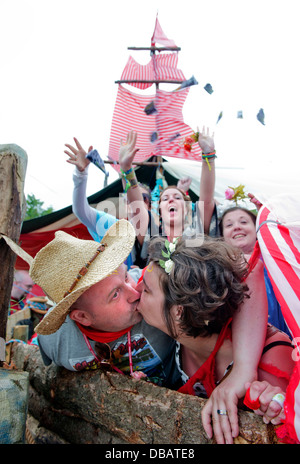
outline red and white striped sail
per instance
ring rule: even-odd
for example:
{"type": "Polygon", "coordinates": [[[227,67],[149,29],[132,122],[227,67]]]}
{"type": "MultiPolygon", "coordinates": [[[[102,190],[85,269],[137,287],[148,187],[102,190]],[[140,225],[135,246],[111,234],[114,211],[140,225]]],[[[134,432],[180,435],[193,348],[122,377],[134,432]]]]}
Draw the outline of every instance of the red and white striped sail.
{"type": "Polygon", "coordinates": [[[273,286],[276,297],[281,307],[282,313],[293,338],[294,347],[293,358],[295,362],[295,367],[288,386],[284,408],[286,417],[285,425],[278,429],[278,435],[288,442],[293,443],[300,443],[300,202],[298,198],[279,197],[280,201],[273,200],[260,209],[257,220],[258,230],[257,236],[262,256],[273,286]]]}
{"type": "MultiPolygon", "coordinates": [[[[146,65],[142,65],[136,62],[132,56],[130,56],[121,76],[121,81],[127,80],[132,81],[136,80],[143,81],[147,80],[150,81],[160,81],[164,80],[173,81],[184,81],[185,77],[182,71],[177,68],[178,60],[178,53],[167,53],[169,54],[152,55],[151,60],[146,65]]],[[[149,83],[131,82],[130,85],[140,89],[146,89],[152,86],[154,83],[149,83]]]]}
{"type": "Polygon", "coordinates": [[[158,43],[166,47],[176,47],[175,43],[172,39],[168,39],[161,27],[161,26],[158,20],[158,17],[156,17],[156,21],[153,35],[151,39],[151,46],[153,46],[153,47],[158,43]]]}
{"type": "MultiPolygon", "coordinates": [[[[135,93],[119,84],[112,121],[108,156],[109,160],[118,161],[118,154],[121,140],[125,141],[128,133],[133,130],[138,133],[137,145],[139,149],[134,161],[141,162],[154,155],[168,157],[176,157],[201,161],[201,150],[198,143],[194,143],[190,151],[184,148],[185,138],[193,134],[193,130],[188,125],[184,123],[182,109],[190,88],[178,89],[179,84],[177,84],[174,91],[168,92],[157,88],[154,95],[144,95],[135,93]],[[152,101],[155,109],[153,113],[147,114],[144,110],[152,101]]],[[[178,60],[178,52],[158,54],[152,53],[150,62],[145,65],[140,65],[130,56],[121,76],[121,81],[132,81],[127,84],[139,89],[144,90],[152,86],[154,81],[160,81],[182,82],[186,80],[182,71],[177,68],[178,60]],[[151,81],[149,82],[133,82],[135,81],[151,81]]],[[[167,47],[176,47],[174,41],[167,39],[160,26],[157,18],[156,21],[155,30],[151,40],[152,47],[157,41],[167,47]]]]}

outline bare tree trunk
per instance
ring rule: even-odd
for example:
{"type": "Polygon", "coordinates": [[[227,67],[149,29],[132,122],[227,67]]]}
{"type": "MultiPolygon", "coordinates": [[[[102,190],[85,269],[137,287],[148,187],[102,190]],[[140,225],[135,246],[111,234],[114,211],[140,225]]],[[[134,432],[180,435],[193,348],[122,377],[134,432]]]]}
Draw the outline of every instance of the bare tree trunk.
{"type": "MultiPolygon", "coordinates": [[[[0,233],[5,234],[14,241],[18,242],[20,234],[23,217],[22,213],[25,209],[26,203],[23,192],[27,162],[27,154],[19,147],[15,145],[0,145],[0,196],[1,200],[0,225],[0,233]]],[[[0,280],[0,367],[5,359],[5,345],[8,311],[13,280],[14,268],[16,256],[4,240],[0,240],[0,261],[1,265],[0,280]]]]}
{"type": "MultiPolygon", "coordinates": [[[[22,369],[29,373],[30,387],[28,411],[38,421],[39,425],[69,443],[74,444],[207,444],[215,442],[207,438],[201,422],[201,410],[206,400],[157,386],[143,380],[136,380],[126,375],[98,370],[92,371],[72,372],[54,365],[44,366],[38,347],[19,343],[13,345],[12,361],[18,369],[22,369]]],[[[277,444],[277,439],[274,426],[264,424],[261,418],[253,413],[239,410],[240,435],[234,443],[245,444],[277,444]]]]}

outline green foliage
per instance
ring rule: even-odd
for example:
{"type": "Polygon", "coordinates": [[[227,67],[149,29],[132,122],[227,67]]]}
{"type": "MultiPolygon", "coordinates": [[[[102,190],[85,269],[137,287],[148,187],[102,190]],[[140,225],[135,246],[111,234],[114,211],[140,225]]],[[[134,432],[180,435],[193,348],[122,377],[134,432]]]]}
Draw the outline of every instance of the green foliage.
{"type": "Polygon", "coordinates": [[[52,206],[51,206],[46,209],[43,208],[44,202],[38,199],[33,194],[27,196],[26,201],[27,206],[26,215],[24,219],[25,220],[29,220],[38,217],[46,215],[51,213],[54,211],[52,206]]]}

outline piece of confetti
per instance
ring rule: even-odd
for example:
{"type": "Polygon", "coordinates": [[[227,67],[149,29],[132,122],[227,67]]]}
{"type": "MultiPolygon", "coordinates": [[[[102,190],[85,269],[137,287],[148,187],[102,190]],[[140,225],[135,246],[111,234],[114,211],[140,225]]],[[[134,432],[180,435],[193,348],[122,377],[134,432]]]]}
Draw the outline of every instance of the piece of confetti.
{"type": "Polygon", "coordinates": [[[207,83],[204,87],[205,90],[210,94],[214,93],[213,92],[213,89],[210,83],[207,83]]]}
{"type": "Polygon", "coordinates": [[[144,108],[144,112],[148,115],[152,115],[151,114],[157,113],[157,109],[155,107],[154,101],[152,101],[144,108]]]}
{"type": "Polygon", "coordinates": [[[95,149],[94,149],[87,154],[86,157],[88,159],[104,173],[107,177],[109,176],[109,172],[106,171],[105,166],[105,165],[97,150],[95,149]]]}
{"type": "Polygon", "coordinates": [[[191,78],[182,82],[181,85],[175,90],[179,90],[184,88],[189,87],[193,85],[198,85],[198,81],[196,80],[194,76],[191,77],[191,78]]]}
{"type": "Polygon", "coordinates": [[[265,111],[261,108],[258,113],[257,116],[258,121],[262,124],[265,125],[264,119],[265,117],[264,112],[265,111]]]}
{"type": "Polygon", "coordinates": [[[222,110],[219,114],[216,124],[218,123],[223,116],[223,112],[222,110]]]}

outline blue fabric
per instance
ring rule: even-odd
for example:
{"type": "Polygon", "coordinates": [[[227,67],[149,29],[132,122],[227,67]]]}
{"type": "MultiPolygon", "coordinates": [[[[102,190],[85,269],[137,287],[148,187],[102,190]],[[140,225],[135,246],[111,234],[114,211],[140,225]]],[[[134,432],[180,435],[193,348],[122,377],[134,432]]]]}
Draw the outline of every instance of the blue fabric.
{"type": "Polygon", "coordinates": [[[267,272],[266,268],[264,268],[264,276],[268,302],[268,322],[280,330],[284,332],[291,338],[290,332],[287,326],[281,311],[281,308],[276,298],[270,279],[267,272]]]}

